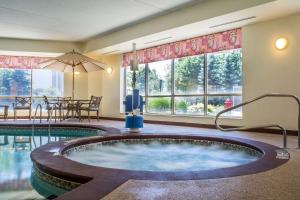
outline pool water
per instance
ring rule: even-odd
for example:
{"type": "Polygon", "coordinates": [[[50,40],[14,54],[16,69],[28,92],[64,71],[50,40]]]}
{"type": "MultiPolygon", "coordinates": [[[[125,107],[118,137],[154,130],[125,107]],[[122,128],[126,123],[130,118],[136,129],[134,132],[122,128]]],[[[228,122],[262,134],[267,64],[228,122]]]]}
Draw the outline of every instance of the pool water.
{"type": "Polygon", "coordinates": [[[155,171],[159,172],[170,171],[194,171],[209,170],[236,166],[246,164],[254,161],[261,157],[261,153],[253,149],[237,145],[233,145],[219,142],[187,140],[178,142],[178,140],[168,140],[147,139],[145,140],[126,140],[102,142],[100,143],[87,145],[71,149],[65,152],[65,156],[70,159],[78,162],[90,165],[102,167],[143,171],[155,171]]]}
{"type": "MultiPolygon", "coordinates": [[[[30,157],[31,151],[40,146],[50,142],[74,138],[74,137],[91,136],[100,135],[102,132],[98,130],[92,129],[64,128],[51,128],[51,137],[48,138],[48,128],[35,128],[35,137],[30,137],[31,133],[31,127],[1,127],[0,130],[0,200],[5,200],[12,199],[16,200],[21,199],[46,199],[37,193],[32,186],[32,163],[30,157]]],[[[39,182],[35,178],[34,181],[37,185],[43,184],[39,182]]],[[[52,196],[51,194],[47,194],[46,197],[52,196]]],[[[58,191],[62,193],[66,191],[58,191]]]]}

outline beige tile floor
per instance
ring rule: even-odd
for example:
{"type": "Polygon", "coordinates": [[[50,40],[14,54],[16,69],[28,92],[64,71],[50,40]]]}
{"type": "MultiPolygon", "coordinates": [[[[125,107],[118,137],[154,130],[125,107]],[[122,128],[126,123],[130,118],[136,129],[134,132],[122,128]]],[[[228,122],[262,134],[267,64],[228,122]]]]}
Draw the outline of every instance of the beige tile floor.
{"type": "MultiPolygon", "coordinates": [[[[117,200],[121,199],[136,200],[164,200],[168,199],[173,200],[225,200],[292,200],[300,200],[300,151],[295,149],[297,142],[297,137],[291,135],[288,139],[289,151],[291,155],[289,162],[279,167],[269,171],[252,175],[218,179],[191,181],[152,181],[130,180],[119,187],[104,198],[104,200],[117,200]]],[[[143,132],[150,133],[165,133],[188,134],[223,135],[244,138],[261,141],[275,145],[282,146],[282,138],[280,135],[246,132],[236,132],[226,133],[211,129],[206,129],[181,127],[161,125],[145,124],[145,128],[143,132]]],[[[110,121],[102,121],[101,124],[107,125],[120,128],[124,123],[110,121]]]]}
{"type": "MultiPolygon", "coordinates": [[[[132,200],[182,200],[180,199],[189,200],[240,200],[300,200],[300,150],[295,149],[297,142],[297,137],[289,135],[288,140],[289,151],[291,155],[290,160],[285,164],[277,168],[261,173],[250,175],[236,177],[217,179],[189,181],[152,181],[130,180],[126,182],[115,190],[102,199],[107,200],[121,200],[125,199],[132,200]]],[[[245,138],[264,142],[279,146],[282,146],[282,135],[246,132],[221,132],[217,130],[185,127],[164,125],[146,124],[142,132],[152,134],[158,133],[163,134],[173,134],[214,135],[221,135],[245,138]]],[[[99,124],[113,127],[121,129],[122,133],[126,135],[127,131],[124,127],[124,123],[117,121],[101,120],[100,122],[92,121],[91,124],[99,124]]],[[[76,121],[67,121],[63,123],[79,123],[76,121]]],[[[88,121],[82,122],[88,124],[88,121]]]]}

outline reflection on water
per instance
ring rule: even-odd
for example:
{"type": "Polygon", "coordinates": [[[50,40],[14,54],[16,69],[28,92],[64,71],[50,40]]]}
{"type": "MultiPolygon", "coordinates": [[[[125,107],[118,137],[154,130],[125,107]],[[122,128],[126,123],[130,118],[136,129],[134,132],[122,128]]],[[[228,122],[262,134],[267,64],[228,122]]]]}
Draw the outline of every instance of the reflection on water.
{"type": "MultiPolygon", "coordinates": [[[[0,200],[6,200],[13,199],[11,200],[27,199],[45,199],[40,195],[32,188],[30,179],[31,175],[32,167],[32,163],[30,157],[30,152],[36,147],[33,143],[33,138],[28,136],[6,136],[0,135],[0,200]]],[[[48,137],[38,136],[34,138],[37,147],[42,145],[48,143],[48,137]]],[[[57,141],[62,138],[56,137],[51,137],[49,141],[57,141]]],[[[62,139],[66,139],[65,137],[62,139]]]]}
{"type": "MultiPolygon", "coordinates": [[[[31,137],[32,131],[31,127],[0,127],[0,200],[8,200],[37,199],[44,199],[44,197],[38,194],[36,190],[38,185],[38,192],[47,197],[51,196],[52,190],[48,190],[49,188],[53,189],[53,186],[50,186],[35,177],[32,173],[32,163],[30,157],[30,153],[33,149],[50,142],[80,137],[102,135],[103,131],[94,129],[84,128],[62,127],[51,127],[51,136],[49,141],[48,136],[48,128],[38,127],[35,128],[35,137],[31,137]],[[33,190],[32,183],[35,185],[33,190]]],[[[54,190],[60,194],[64,191],[56,190],[54,190]]]]}

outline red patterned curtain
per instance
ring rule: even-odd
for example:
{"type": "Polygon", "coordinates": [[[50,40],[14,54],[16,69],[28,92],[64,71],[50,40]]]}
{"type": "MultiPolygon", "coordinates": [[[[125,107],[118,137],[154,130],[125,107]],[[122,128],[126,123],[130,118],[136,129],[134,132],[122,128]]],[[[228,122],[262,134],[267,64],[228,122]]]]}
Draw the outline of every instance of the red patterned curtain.
{"type": "Polygon", "coordinates": [[[14,56],[4,55],[0,55],[0,68],[4,68],[19,69],[40,69],[39,64],[41,62],[49,58],[41,57],[22,56],[14,56]]]}
{"type": "MultiPolygon", "coordinates": [[[[137,51],[138,62],[141,64],[170,59],[178,58],[188,56],[197,55],[205,53],[217,52],[218,51],[234,49],[241,48],[241,28],[237,28],[239,29],[235,29],[213,34],[207,35],[185,40],[180,41],[140,50],[137,51]]],[[[126,67],[130,65],[130,61],[132,58],[132,51],[127,53],[123,54],[123,62],[122,66],[126,67]]]]}

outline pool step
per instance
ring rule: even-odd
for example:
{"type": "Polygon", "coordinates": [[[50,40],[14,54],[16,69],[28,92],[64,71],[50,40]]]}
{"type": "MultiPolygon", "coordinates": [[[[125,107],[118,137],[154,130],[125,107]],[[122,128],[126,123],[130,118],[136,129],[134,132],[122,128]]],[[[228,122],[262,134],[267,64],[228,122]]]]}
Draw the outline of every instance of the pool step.
{"type": "Polygon", "coordinates": [[[32,150],[31,137],[32,136],[14,136],[13,144],[13,148],[17,149],[16,150],[20,147],[22,147],[22,149],[25,149],[27,145],[25,144],[29,144],[30,150],[32,150]]]}

